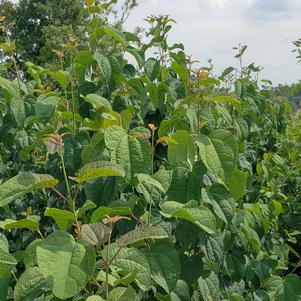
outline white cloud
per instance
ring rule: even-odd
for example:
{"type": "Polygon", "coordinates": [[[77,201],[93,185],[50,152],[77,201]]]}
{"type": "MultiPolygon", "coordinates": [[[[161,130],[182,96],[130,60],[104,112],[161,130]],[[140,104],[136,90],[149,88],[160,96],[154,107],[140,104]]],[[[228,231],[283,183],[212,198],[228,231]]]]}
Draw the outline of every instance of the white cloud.
{"type": "Polygon", "coordinates": [[[292,49],[292,41],[301,37],[300,21],[301,17],[301,0],[176,0],[140,0],[140,4],[132,13],[126,26],[131,29],[137,26],[148,26],[142,19],[151,14],[168,14],[178,22],[168,36],[172,42],[184,42],[187,54],[192,54],[204,64],[209,57],[213,59],[217,73],[221,71],[228,66],[235,64],[232,47],[239,43],[248,44],[249,48],[246,57],[246,63],[254,62],[265,67],[262,77],[273,79],[273,83],[296,82],[301,78],[301,66],[297,65],[292,49]]]}

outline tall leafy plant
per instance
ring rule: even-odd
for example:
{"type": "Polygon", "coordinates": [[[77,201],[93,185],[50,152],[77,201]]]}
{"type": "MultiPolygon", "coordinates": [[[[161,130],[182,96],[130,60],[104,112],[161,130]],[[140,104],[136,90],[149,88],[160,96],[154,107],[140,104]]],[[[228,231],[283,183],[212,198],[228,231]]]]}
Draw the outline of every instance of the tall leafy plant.
{"type": "MultiPolygon", "coordinates": [[[[296,139],[300,133],[294,129],[299,119],[290,117],[290,104],[277,98],[271,89],[259,87],[254,66],[243,66],[242,56],[247,47],[239,48],[239,68],[228,67],[218,79],[212,75],[212,68],[195,68],[196,61],[186,55],[182,44],[169,45],[167,35],[175,21],[166,16],[146,18],[150,26],[145,44],[138,35],[101,23],[98,12],[115,3],[98,4],[94,1],[86,1],[87,23],[83,42],[70,36],[63,50],[55,50],[60,70],[47,69],[27,62],[26,76],[9,79],[0,76],[1,98],[0,147],[1,153],[0,218],[0,300],[159,300],[164,301],[187,300],[299,300],[301,295],[298,230],[292,221],[299,215],[298,192],[290,187],[299,188],[296,165],[300,144],[296,139]]],[[[15,49],[10,49],[9,54],[15,56],[15,49]]]]}

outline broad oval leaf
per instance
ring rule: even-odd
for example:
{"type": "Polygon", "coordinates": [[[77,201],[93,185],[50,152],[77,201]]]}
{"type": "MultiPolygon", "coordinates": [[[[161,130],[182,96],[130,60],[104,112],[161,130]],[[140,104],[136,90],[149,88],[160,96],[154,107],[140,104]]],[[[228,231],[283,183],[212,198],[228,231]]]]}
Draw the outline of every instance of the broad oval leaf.
{"type": "Polygon", "coordinates": [[[33,216],[29,216],[28,218],[19,220],[11,220],[9,219],[4,221],[5,224],[4,229],[28,229],[32,231],[39,231],[38,217],[38,219],[34,219],[33,216]]]}
{"type": "Polygon", "coordinates": [[[223,239],[221,235],[220,234],[216,234],[214,235],[210,235],[206,240],[205,246],[204,250],[207,258],[211,261],[216,262],[221,266],[222,266],[224,258],[224,250],[223,239]]]}
{"type": "Polygon", "coordinates": [[[204,271],[201,276],[198,280],[198,290],[200,294],[204,301],[218,301],[220,300],[219,295],[220,290],[219,286],[219,282],[218,278],[214,272],[208,271],[204,271]]]}
{"type": "Polygon", "coordinates": [[[108,216],[111,217],[118,216],[127,215],[131,213],[132,209],[128,207],[101,207],[103,206],[99,207],[95,210],[94,211],[91,217],[91,222],[94,223],[99,221],[108,216]]]}
{"type": "Polygon", "coordinates": [[[136,293],[134,289],[130,286],[126,287],[120,287],[114,288],[111,292],[110,290],[108,301],[115,301],[119,300],[126,301],[132,301],[136,300],[136,293]]]}
{"type": "Polygon", "coordinates": [[[183,204],[171,201],[166,201],[161,206],[161,211],[162,215],[168,218],[172,217],[184,219],[193,223],[209,234],[214,234],[217,229],[217,224],[216,219],[213,213],[207,208],[192,208],[186,207],[183,204]]]}
{"type": "Polygon", "coordinates": [[[178,142],[174,139],[172,137],[166,136],[162,136],[155,142],[158,144],[164,142],[166,142],[174,144],[178,144],[178,142]]]}
{"type": "MultiPolygon", "coordinates": [[[[138,272],[135,281],[140,288],[144,291],[150,290],[152,284],[151,273],[150,267],[147,259],[143,253],[139,250],[135,248],[122,248],[118,254],[117,254],[116,259],[112,262],[112,266],[116,268],[117,270],[131,272],[137,270],[138,272]]],[[[118,247],[113,245],[110,249],[110,259],[116,254],[118,247]]]]}
{"type": "Polygon", "coordinates": [[[54,219],[58,226],[61,230],[69,230],[72,224],[75,220],[74,214],[73,213],[69,211],[56,208],[47,208],[44,213],[44,216],[51,217],[54,219]]]}
{"type": "Polygon", "coordinates": [[[204,189],[202,189],[202,199],[207,203],[212,205],[213,210],[217,217],[223,221],[225,223],[231,222],[232,218],[234,214],[234,201],[224,186],[219,184],[215,184],[210,187],[208,191],[204,189]]]}
{"type": "Polygon", "coordinates": [[[105,142],[107,148],[112,151],[115,150],[119,141],[123,136],[127,135],[126,131],[122,128],[116,125],[113,125],[111,126],[105,130],[104,138],[105,142]]]}
{"type": "Polygon", "coordinates": [[[138,242],[142,240],[151,239],[161,239],[168,238],[168,234],[162,227],[158,226],[155,226],[151,227],[137,228],[133,230],[128,232],[116,240],[117,245],[121,247],[124,247],[131,244],[138,242]]]}
{"type": "Polygon", "coordinates": [[[152,277],[156,283],[162,287],[168,294],[172,292],[175,288],[179,279],[181,268],[179,256],[178,252],[171,243],[165,240],[160,241],[156,241],[150,246],[150,250],[146,250],[144,251],[150,265],[152,277]]]}
{"type": "Polygon", "coordinates": [[[6,252],[1,249],[0,250],[0,265],[1,263],[11,265],[16,265],[17,263],[17,261],[14,256],[13,256],[6,252]]]}
{"type": "Polygon", "coordinates": [[[110,233],[110,231],[108,227],[102,223],[98,222],[99,223],[86,224],[82,226],[81,232],[81,236],[80,236],[83,241],[89,245],[94,245],[99,246],[106,243],[109,239],[110,233]]]}
{"type": "Polygon", "coordinates": [[[231,134],[227,131],[216,131],[216,135],[214,132],[210,137],[203,135],[196,136],[195,140],[199,148],[199,153],[202,160],[205,166],[223,183],[225,183],[227,178],[231,175],[237,161],[237,146],[235,140],[231,134]]]}
{"type": "Polygon", "coordinates": [[[46,278],[51,277],[53,284],[52,292],[57,298],[64,299],[68,299],[78,294],[85,285],[87,275],[83,263],[86,251],[84,246],[76,242],[75,241],[72,235],[64,231],[56,231],[51,234],[44,240],[39,243],[36,250],[37,254],[37,262],[42,274],[46,278]]]}
{"type": "Polygon", "coordinates": [[[173,61],[171,66],[174,71],[178,74],[180,79],[184,81],[189,79],[189,73],[187,67],[185,65],[181,65],[175,61],[173,61]]]}
{"type": "Polygon", "coordinates": [[[7,296],[9,287],[11,280],[12,275],[11,270],[9,266],[5,264],[0,264],[0,300],[7,300],[7,296]]]}
{"type": "Polygon", "coordinates": [[[102,31],[107,35],[112,37],[115,41],[120,43],[123,47],[125,50],[127,42],[125,38],[123,34],[123,33],[116,29],[112,27],[101,27],[102,31]]]}
{"type": "Polygon", "coordinates": [[[301,292],[301,282],[300,278],[296,275],[292,274],[290,274],[283,278],[279,276],[272,276],[264,283],[264,287],[265,287],[271,299],[271,300],[280,301],[298,301],[300,300],[301,292]]]}
{"type": "Polygon", "coordinates": [[[135,174],[135,176],[138,180],[139,184],[145,184],[149,185],[154,188],[156,188],[162,192],[165,192],[165,190],[161,183],[155,179],[151,176],[146,174],[135,174]]]}
{"type": "Polygon", "coordinates": [[[30,301],[34,300],[44,293],[45,291],[49,291],[50,289],[49,285],[46,281],[43,275],[38,267],[33,267],[28,269],[20,276],[20,277],[17,282],[14,291],[14,300],[17,301],[30,301]]]}
{"type": "Polygon", "coordinates": [[[169,161],[171,164],[175,164],[182,161],[188,162],[192,165],[195,160],[195,149],[193,141],[190,134],[186,131],[182,130],[180,130],[176,132],[170,137],[178,143],[170,143],[168,146],[168,157],[169,161]]]}
{"type": "Polygon", "coordinates": [[[247,172],[240,171],[239,169],[235,168],[232,173],[232,175],[228,178],[227,182],[227,186],[228,186],[230,191],[232,195],[236,201],[240,200],[247,192],[247,184],[249,177],[249,173],[247,172]]]}
{"type": "Polygon", "coordinates": [[[7,205],[13,201],[35,190],[45,188],[50,188],[54,186],[58,183],[58,180],[49,175],[45,174],[36,174],[23,172],[0,185],[0,207],[7,205]]]}
{"type": "Polygon", "coordinates": [[[109,59],[105,56],[101,54],[98,52],[97,51],[94,55],[94,59],[95,59],[97,63],[102,75],[107,82],[109,81],[112,73],[111,67],[109,59]]]}
{"type": "Polygon", "coordinates": [[[90,103],[94,108],[104,107],[111,111],[112,109],[111,103],[105,98],[99,95],[95,94],[89,94],[84,98],[86,102],[90,103]]]}
{"type": "Polygon", "coordinates": [[[123,167],[126,173],[126,178],[127,182],[133,182],[134,178],[137,173],[149,174],[151,170],[151,147],[149,141],[146,140],[140,137],[131,137],[127,135],[123,135],[119,141],[117,142],[116,147],[112,153],[112,159],[118,163],[119,165],[123,167]]]}
{"type": "Polygon", "coordinates": [[[71,178],[74,180],[78,183],[81,183],[96,179],[96,178],[103,177],[107,177],[111,176],[116,177],[124,177],[125,173],[122,167],[113,162],[105,161],[94,161],[96,162],[92,162],[85,165],[80,169],[76,178],[71,178]]]}

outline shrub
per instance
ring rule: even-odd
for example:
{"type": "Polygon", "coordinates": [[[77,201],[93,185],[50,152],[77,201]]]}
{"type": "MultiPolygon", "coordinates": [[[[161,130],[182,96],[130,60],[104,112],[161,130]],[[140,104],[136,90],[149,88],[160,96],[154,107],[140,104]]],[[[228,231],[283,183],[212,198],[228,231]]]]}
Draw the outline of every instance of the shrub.
{"type": "MultiPolygon", "coordinates": [[[[194,61],[187,57],[182,44],[168,45],[167,36],[174,21],[167,16],[149,17],[150,28],[146,42],[134,33],[120,31],[113,27],[100,25],[97,13],[106,7],[87,1],[90,16],[85,30],[87,42],[70,37],[63,50],[56,50],[61,70],[46,69],[28,62],[26,70],[14,69],[16,76],[11,80],[0,76],[1,96],[0,146],[1,150],[0,221],[0,299],[29,300],[160,300],[165,301],[214,300],[300,300],[301,282],[296,272],[299,267],[297,218],[300,214],[299,131],[294,127],[298,121],[291,117],[289,103],[278,99],[269,87],[261,88],[252,76],[259,71],[252,65],[239,69],[227,68],[220,77],[213,77],[211,67],[194,70],[194,61]],[[146,55],[153,49],[154,56],[146,55]]],[[[8,49],[8,54],[14,59],[15,51],[8,49]]],[[[238,48],[241,57],[246,48],[238,48]]]]}

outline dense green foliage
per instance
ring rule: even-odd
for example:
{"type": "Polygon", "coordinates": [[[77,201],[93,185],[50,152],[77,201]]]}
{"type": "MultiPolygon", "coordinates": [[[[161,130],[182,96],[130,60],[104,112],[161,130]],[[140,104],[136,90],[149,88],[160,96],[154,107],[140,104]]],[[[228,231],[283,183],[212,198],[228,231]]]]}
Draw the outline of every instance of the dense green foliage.
{"type": "Polygon", "coordinates": [[[15,24],[11,28],[11,40],[15,40],[18,51],[18,60],[22,61],[31,61],[37,64],[50,64],[55,56],[52,50],[61,48],[69,35],[80,35],[79,25],[83,24],[84,19],[81,13],[83,6],[83,1],[79,0],[66,0],[62,1],[54,0],[48,1],[26,0],[22,0],[14,4],[9,1],[2,2],[0,7],[2,15],[7,16],[6,22],[15,24]]]}
{"type": "MultiPolygon", "coordinates": [[[[136,35],[104,24],[98,15],[99,11],[110,9],[110,5],[99,5],[87,0],[85,8],[89,13],[84,31],[86,39],[69,38],[63,51],[57,53],[57,61],[61,69],[50,69],[28,62],[22,72],[15,71],[15,78],[5,78],[7,65],[2,65],[0,111],[0,178],[0,300],[28,300],[147,301],[215,301],[219,300],[298,301],[301,295],[300,262],[298,250],[300,246],[300,120],[291,114],[291,104],[276,95],[266,81],[263,87],[256,81],[258,69],[253,65],[227,68],[219,78],[213,77],[211,67],[194,69],[194,61],[185,55],[183,44],[168,45],[167,36],[174,21],[165,16],[147,18],[150,25],[145,43],[136,35]]],[[[246,46],[238,46],[236,56],[241,63],[246,46]]],[[[7,49],[7,55],[14,59],[17,55],[13,49],[7,49]]]]}
{"type": "MultiPolygon", "coordinates": [[[[18,50],[16,57],[17,63],[22,66],[24,62],[29,61],[35,64],[50,68],[59,68],[59,63],[56,59],[55,51],[61,51],[65,48],[66,40],[70,37],[76,37],[81,43],[85,42],[86,37],[84,27],[89,17],[89,9],[84,7],[85,0],[22,0],[13,2],[9,0],[0,0],[0,15],[6,17],[5,23],[10,27],[9,35],[10,43],[14,45],[18,50]]],[[[104,5],[105,10],[98,9],[98,14],[103,14],[101,20],[102,24],[107,24],[109,18],[114,22],[114,26],[121,27],[131,10],[137,5],[135,0],[129,0],[119,1],[123,4],[118,6],[119,10],[113,4],[117,3],[117,0],[112,0],[110,7],[106,8],[107,4],[104,5]]],[[[0,57],[2,61],[7,57],[2,52],[0,57]]],[[[2,41],[5,41],[6,35],[1,32],[2,37],[2,41]]],[[[91,10],[95,10],[95,7],[91,10]]]]}

